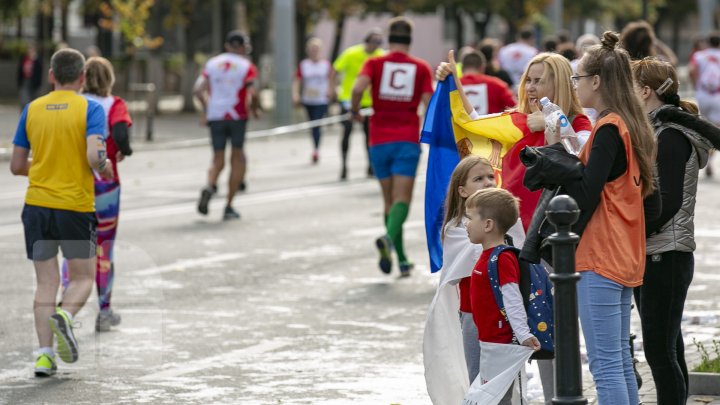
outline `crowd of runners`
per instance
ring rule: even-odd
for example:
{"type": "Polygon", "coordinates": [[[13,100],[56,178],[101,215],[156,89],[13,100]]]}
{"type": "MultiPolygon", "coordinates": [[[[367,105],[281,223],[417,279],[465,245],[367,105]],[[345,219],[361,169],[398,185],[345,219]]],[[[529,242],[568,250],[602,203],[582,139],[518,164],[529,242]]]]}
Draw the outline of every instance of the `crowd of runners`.
{"type": "MultiPolygon", "coordinates": [[[[513,114],[517,138],[488,139],[500,146],[500,155],[484,156],[471,148],[458,150],[460,162],[450,177],[442,236],[444,273],[451,267],[463,275],[449,284],[456,300],[457,329],[467,373],[460,387],[493,379],[487,365],[502,360],[503,352],[484,348],[489,344],[520,344],[537,351],[540,343],[528,327],[519,292],[520,260],[510,250],[491,257],[493,249],[506,243],[537,254],[550,272],[551,261],[544,250],[530,244],[530,237],[539,233],[547,194],[566,193],[576,200],[582,212],[575,230],[581,237],[577,253],[579,315],[600,404],[639,404],[629,344],[632,294],[640,312],[646,357],[654,376],[659,404],[681,404],[687,399],[688,379],[680,321],[694,266],[693,216],[699,170],[711,177],[710,152],[720,144],[720,36],[716,32],[697,41],[688,64],[698,104],[679,98],[678,59],[654,34],[651,26],[643,21],[630,24],[619,33],[585,34],[573,41],[565,31],[538,42],[533,27],[521,29],[515,42],[503,46],[491,37],[459,50],[435,69],[412,54],[414,24],[407,17],[395,17],[385,29],[370,29],[359,44],[347,48],[332,62],[323,58],[323,42],[314,37],[306,42],[306,58],[299,63],[292,89],[293,102],[304,107],[310,121],[327,116],[331,103],[338,102],[342,113],[353,117],[342,124],[340,181],[348,178],[348,143],[355,121],[362,125],[368,154],[367,175],[378,180],[382,196],[384,233],[375,239],[379,270],[389,275],[396,265],[401,278],[410,276],[414,266],[404,250],[403,227],[408,216],[421,152],[419,106],[428,106],[438,81],[453,80],[462,107],[451,112],[454,120],[480,129],[488,114],[513,114]],[[545,98],[560,107],[583,148],[578,155],[563,156],[584,167],[576,177],[547,179],[525,169],[519,158],[524,147],[553,147],[561,141],[556,127],[547,124],[539,101],[545,98]],[[502,313],[495,301],[487,266],[497,260],[498,284],[506,303],[502,313]],[[526,186],[529,177],[542,187],[531,190],[526,186]],[[361,108],[373,108],[370,118],[360,114],[361,108]]],[[[34,374],[47,377],[57,371],[56,355],[66,363],[78,360],[78,345],[73,333],[74,318],[96,286],[100,305],[95,327],[99,333],[121,323],[110,304],[115,271],[113,249],[120,209],[119,162],[132,154],[129,132],[132,122],[123,99],[112,95],[114,76],[112,64],[100,56],[86,58],[74,49],[61,49],[52,56],[48,77],[55,90],[25,105],[14,139],[11,172],[29,178],[22,218],[28,259],[34,263],[37,281],[34,309],[38,346],[34,374]],[[61,249],[65,262],[56,260],[61,249]]],[[[236,193],[245,189],[246,158],[244,148],[247,120],[259,116],[258,70],[247,57],[250,44],[247,36],[235,30],[226,36],[225,52],[208,60],[194,88],[203,111],[201,123],[209,128],[212,157],[206,185],[201,190],[197,211],[206,216],[226,159],[226,144],[231,143],[230,170],[223,220],[239,219],[240,213],[232,206],[236,193]]],[[[546,403],[553,397],[553,360],[539,361],[546,403]]],[[[321,127],[312,128],[311,163],[320,162],[321,127]]],[[[513,381],[494,403],[511,403],[513,381]]],[[[430,396],[439,404],[446,393],[438,393],[429,385],[430,396]]]]}

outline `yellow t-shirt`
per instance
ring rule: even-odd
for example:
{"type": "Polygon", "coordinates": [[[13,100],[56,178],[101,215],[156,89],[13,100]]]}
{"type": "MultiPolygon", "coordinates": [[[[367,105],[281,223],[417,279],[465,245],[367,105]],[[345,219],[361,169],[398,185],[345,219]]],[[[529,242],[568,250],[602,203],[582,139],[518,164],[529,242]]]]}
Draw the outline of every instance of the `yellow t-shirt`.
{"type": "Polygon", "coordinates": [[[17,146],[32,150],[33,161],[28,174],[29,183],[25,200],[28,205],[79,212],[94,212],[94,183],[93,174],[87,160],[87,148],[86,137],[93,135],[104,136],[106,123],[105,114],[101,105],[85,98],[73,91],[53,91],[47,95],[39,98],[28,104],[22,114],[13,143],[17,146]]]}
{"type": "MultiPolygon", "coordinates": [[[[362,68],[366,60],[371,57],[383,56],[386,52],[382,49],[378,48],[371,54],[366,53],[364,44],[358,44],[348,48],[337,58],[333,64],[333,68],[343,76],[341,83],[341,90],[337,99],[341,102],[348,102],[351,100],[352,90],[355,80],[362,68]]],[[[361,100],[361,107],[368,107],[372,105],[372,100],[369,91],[365,91],[361,100]]]]}

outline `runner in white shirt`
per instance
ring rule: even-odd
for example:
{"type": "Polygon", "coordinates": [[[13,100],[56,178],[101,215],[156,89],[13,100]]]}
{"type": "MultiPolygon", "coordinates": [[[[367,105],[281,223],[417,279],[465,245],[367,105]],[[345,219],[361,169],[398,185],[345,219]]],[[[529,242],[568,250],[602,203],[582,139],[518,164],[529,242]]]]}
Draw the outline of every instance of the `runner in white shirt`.
{"type": "MultiPolygon", "coordinates": [[[[296,105],[303,104],[310,120],[322,119],[327,113],[329,101],[334,97],[334,90],[330,84],[330,74],[332,67],[329,61],[321,58],[322,42],[319,38],[311,38],[306,45],[307,58],[301,61],[298,67],[292,88],[293,100],[296,105]]],[[[321,127],[313,127],[312,134],[314,149],[312,155],[312,163],[317,163],[319,159],[319,149],[321,134],[321,127]]]]}
{"type": "Polygon", "coordinates": [[[527,67],[529,62],[539,51],[534,47],[535,39],[532,27],[525,27],[520,31],[517,42],[509,44],[501,48],[498,54],[498,58],[501,68],[509,73],[513,81],[515,90],[519,86],[521,77],[527,67]]]}
{"type": "MultiPolygon", "coordinates": [[[[707,41],[708,47],[693,54],[689,64],[690,76],[695,86],[696,92],[696,98],[702,115],[708,120],[715,124],[720,126],[720,32],[715,31],[708,36],[707,41]]],[[[711,178],[713,174],[711,161],[714,153],[711,153],[706,169],[706,175],[711,178]]]]}
{"type": "Polygon", "coordinates": [[[246,166],[246,160],[243,148],[249,108],[258,117],[257,91],[253,84],[257,78],[257,69],[245,56],[250,43],[245,35],[238,31],[232,31],[226,36],[225,47],[226,52],[212,58],[207,63],[195,86],[195,95],[199,99],[205,113],[200,124],[209,126],[213,150],[213,160],[208,175],[208,184],[201,192],[198,211],[207,216],[209,200],[217,191],[217,180],[225,165],[225,149],[228,138],[232,142],[231,165],[227,203],[223,216],[224,220],[239,218],[239,214],[232,207],[232,201],[244,178],[246,166]]]}

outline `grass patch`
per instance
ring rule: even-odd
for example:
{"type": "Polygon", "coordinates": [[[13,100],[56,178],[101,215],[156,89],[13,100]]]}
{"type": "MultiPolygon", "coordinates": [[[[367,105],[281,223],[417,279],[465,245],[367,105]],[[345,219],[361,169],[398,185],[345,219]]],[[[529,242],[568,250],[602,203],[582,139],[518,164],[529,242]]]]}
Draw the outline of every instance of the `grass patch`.
{"type": "Polygon", "coordinates": [[[702,342],[699,342],[693,337],[693,343],[701,354],[701,363],[692,370],[697,372],[720,373],[720,341],[712,339],[712,347],[709,351],[702,342]]]}

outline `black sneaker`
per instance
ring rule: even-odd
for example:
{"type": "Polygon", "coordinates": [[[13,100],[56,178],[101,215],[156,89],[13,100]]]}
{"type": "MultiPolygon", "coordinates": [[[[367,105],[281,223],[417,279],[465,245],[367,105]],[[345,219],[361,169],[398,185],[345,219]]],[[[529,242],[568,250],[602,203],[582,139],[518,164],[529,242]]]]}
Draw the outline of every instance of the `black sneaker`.
{"type": "Polygon", "coordinates": [[[342,181],[348,180],[347,179],[347,167],[343,166],[341,170],[340,179],[342,181]]]}
{"type": "Polygon", "coordinates": [[[391,271],[392,265],[392,260],[391,253],[392,245],[389,237],[385,235],[376,239],[376,245],[380,257],[379,262],[379,267],[382,272],[388,275],[391,271]]]}
{"type": "Polygon", "coordinates": [[[247,187],[245,181],[242,181],[239,186],[238,191],[241,192],[245,192],[247,187]]]}
{"type": "Polygon", "coordinates": [[[372,166],[368,166],[367,173],[367,177],[370,178],[376,177],[375,176],[374,171],[372,166]]]}
{"type": "Polygon", "coordinates": [[[204,215],[208,215],[208,205],[211,198],[214,193],[213,187],[208,186],[208,187],[203,188],[198,205],[198,212],[204,215]]]}
{"type": "Polygon", "coordinates": [[[240,214],[231,207],[227,206],[229,207],[226,207],[223,216],[223,220],[227,220],[238,219],[240,218],[240,214]]]}
{"type": "Polygon", "coordinates": [[[400,277],[404,278],[405,277],[409,277],[411,272],[414,268],[414,264],[410,262],[406,262],[404,263],[400,263],[399,267],[400,269],[400,277]]]}

